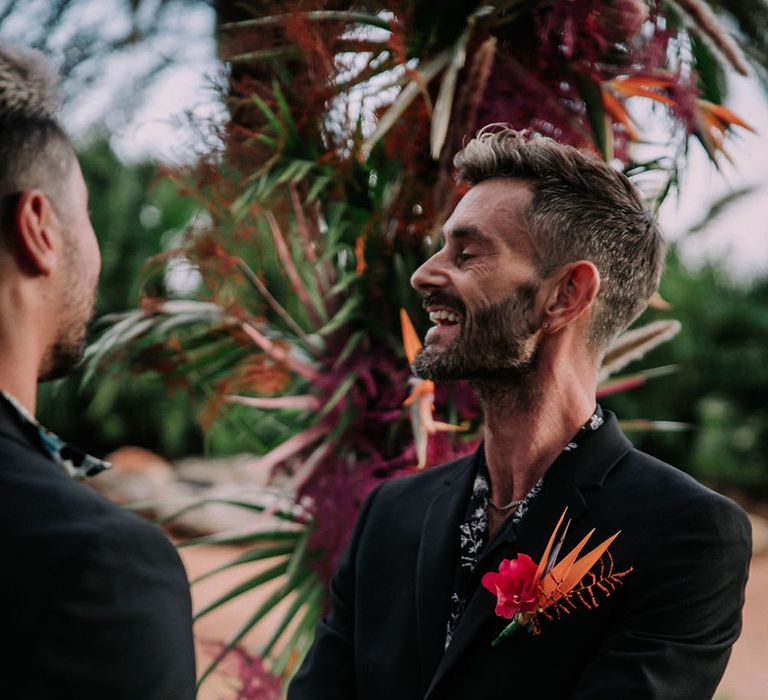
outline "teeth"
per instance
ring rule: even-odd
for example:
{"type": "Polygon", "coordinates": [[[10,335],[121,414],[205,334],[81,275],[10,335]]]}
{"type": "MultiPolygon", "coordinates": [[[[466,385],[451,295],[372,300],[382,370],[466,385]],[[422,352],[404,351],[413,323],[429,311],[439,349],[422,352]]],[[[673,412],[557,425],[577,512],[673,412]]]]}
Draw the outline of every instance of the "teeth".
{"type": "Polygon", "coordinates": [[[454,323],[459,323],[460,317],[456,314],[450,311],[446,310],[437,310],[429,313],[429,317],[432,322],[437,322],[443,320],[454,323]]]}

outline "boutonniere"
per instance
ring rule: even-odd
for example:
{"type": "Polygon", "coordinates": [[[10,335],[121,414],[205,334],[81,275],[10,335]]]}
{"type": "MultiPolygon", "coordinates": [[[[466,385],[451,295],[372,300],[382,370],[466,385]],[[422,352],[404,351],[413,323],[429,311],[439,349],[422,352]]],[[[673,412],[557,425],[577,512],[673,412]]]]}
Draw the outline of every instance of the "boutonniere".
{"type": "Polygon", "coordinates": [[[593,529],[566,555],[558,562],[558,557],[570,523],[568,520],[556,547],[554,543],[568,509],[561,516],[537,565],[528,555],[521,553],[514,559],[501,560],[498,572],[487,572],[482,579],[482,585],[497,597],[496,615],[511,621],[493,642],[494,647],[521,627],[529,627],[533,634],[540,634],[541,616],[550,621],[580,605],[589,609],[598,606],[598,594],[608,596],[622,583],[621,579],[632,571],[632,567],[615,573],[613,560],[608,549],[620,532],[616,533],[579,558],[579,556],[593,533],[593,529]],[[599,561],[601,566],[592,571],[599,561]]]}

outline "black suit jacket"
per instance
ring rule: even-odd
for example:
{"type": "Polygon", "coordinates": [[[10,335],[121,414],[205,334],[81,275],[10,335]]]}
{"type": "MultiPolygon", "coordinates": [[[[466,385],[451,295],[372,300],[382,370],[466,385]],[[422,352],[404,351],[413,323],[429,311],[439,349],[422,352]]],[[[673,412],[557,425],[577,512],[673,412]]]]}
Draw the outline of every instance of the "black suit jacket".
{"type": "Polygon", "coordinates": [[[113,504],[69,476],[43,452],[31,431],[22,425],[9,406],[0,401],[0,529],[3,569],[0,579],[0,599],[4,607],[1,626],[6,649],[0,657],[0,697],[9,700],[187,700],[195,697],[195,671],[189,588],[184,569],[174,548],[162,531],[113,504]]]}
{"type": "Polygon", "coordinates": [[[365,502],[348,548],[332,581],[330,615],[318,626],[315,641],[288,691],[288,700],[478,700],[501,697],[586,700],[703,700],[713,695],[740,629],[740,617],[751,549],[749,522],[733,502],[703,487],[687,475],[633,448],[619,428],[614,415],[608,413],[604,427],[585,436],[576,451],[563,453],[548,471],[541,494],[533,501],[516,534],[504,526],[486,548],[475,574],[476,588],[447,652],[443,652],[448,606],[458,559],[458,527],[465,513],[475,471],[474,456],[380,485],[365,502]],[[525,552],[537,562],[564,507],[572,520],[562,552],[567,552],[594,527],[593,546],[619,530],[623,531],[610,548],[618,571],[633,567],[620,588],[595,609],[580,608],[552,622],[544,621],[539,637],[522,630],[494,648],[490,644],[508,622],[494,615],[495,597],[478,584],[483,573],[497,570],[500,560],[525,552]]]}

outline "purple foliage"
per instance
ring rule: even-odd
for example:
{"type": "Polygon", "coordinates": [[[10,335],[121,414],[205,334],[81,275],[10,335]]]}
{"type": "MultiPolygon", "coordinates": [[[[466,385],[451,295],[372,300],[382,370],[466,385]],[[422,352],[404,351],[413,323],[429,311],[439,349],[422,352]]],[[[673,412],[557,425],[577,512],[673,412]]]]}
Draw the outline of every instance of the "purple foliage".
{"type": "Polygon", "coordinates": [[[270,673],[265,667],[263,661],[260,657],[251,655],[239,646],[229,649],[219,642],[205,641],[201,646],[213,656],[221,659],[218,672],[234,679],[238,684],[237,693],[232,700],[279,700],[281,693],[281,678],[270,673]]]}
{"type": "MultiPolygon", "coordinates": [[[[303,485],[298,495],[314,517],[314,528],[310,540],[310,548],[319,554],[314,564],[316,571],[323,581],[328,581],[347,542],[362,502],[375,486],[387,479],[413,473],[417,460],[410,430],[405,424],[400,430],[393,430],[393,424],[400,420],[404,425],[406,416],[402,405],[408,394],[408,371],[406,362],[385,349],[374,349],[356,353],[339,368],[330,370],[320,381],[320,391],[329,398],[350,371],[355,374],[356,380],[343,399],[324,419],[330,433],[338,429],[339,421],[349,421],[336,443],[336,450],[327,456],[313,471],[312,475],[303,485]]],[[[455,458],[474,448],[472,444],[440,432],[429,440],[428,464],[439,464],[455,458]]],[[[450,395],[461,419],[474,420],[479,414],[477,403],[466,384],[458,384],[446,390],[439,389],[441,399],[450,395]]]]}

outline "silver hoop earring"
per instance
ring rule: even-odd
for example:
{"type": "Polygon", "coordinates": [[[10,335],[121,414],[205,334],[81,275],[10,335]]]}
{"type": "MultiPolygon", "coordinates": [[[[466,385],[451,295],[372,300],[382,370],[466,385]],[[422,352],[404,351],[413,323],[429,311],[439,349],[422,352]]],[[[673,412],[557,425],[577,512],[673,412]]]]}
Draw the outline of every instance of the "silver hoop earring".
{"type": "Polygon", "coordinates": [[[550,327],[550,323],[548,322],[543,322],[542,327],[544,329],[549,329],[550,327]]]}

